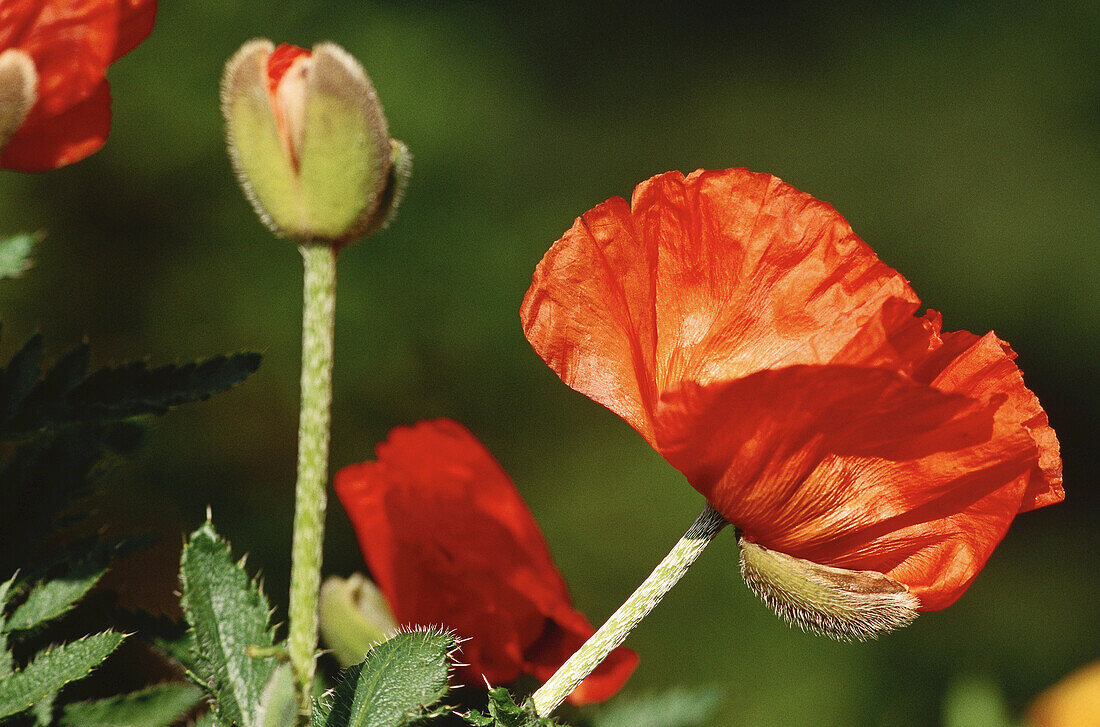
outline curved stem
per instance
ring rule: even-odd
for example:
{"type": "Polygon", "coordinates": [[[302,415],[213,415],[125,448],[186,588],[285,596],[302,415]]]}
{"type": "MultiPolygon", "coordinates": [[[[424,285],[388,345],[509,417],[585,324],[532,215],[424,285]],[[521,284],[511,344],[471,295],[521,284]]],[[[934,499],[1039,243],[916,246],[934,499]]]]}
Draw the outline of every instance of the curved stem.
{"type": "Polygon", "coordinates": [[[690,528],[649,576],[592,637],[558,669],[556,673],[532,696],[538,716],[548,716],[612,651],[623,643],[627,636],[681,578],[709,543],[728,522],[708,503],[690,528]]]}
{"type": "Polygon", "coordinates": [[[318,638],[318,605],[327,494],[330,416],[332,389],[333,344],[337,250],[332,245],[303,243],[300,247],[304,262],[304,285],[300,419],[299,426],[298,461],[289,604],[288,650],[298,683],[303,714],[309,714],[315,668],[315,657],[318,638]]]}

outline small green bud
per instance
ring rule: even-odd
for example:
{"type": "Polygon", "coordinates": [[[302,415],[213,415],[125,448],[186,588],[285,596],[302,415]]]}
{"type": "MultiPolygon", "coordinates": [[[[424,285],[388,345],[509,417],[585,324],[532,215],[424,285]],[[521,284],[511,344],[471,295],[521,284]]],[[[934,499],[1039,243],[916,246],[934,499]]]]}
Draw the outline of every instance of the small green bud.
{"type": "Polygon", "coordinates": [[[374,644],[385,641],[398,632],[398,625],[383,595],[373,582],[360,574],[353,574],[346,579],[334,576],[327,578],[321,586],[319,611],[321,636],[341,666],[346,667],[361,662],[374,644]]]}
{"type": "Polygon", "coordinates": [[[22,50],[11,48],[0,53],[0,152],[4,148],[19,129],[36,101],[37,73],[33,59],[22,50]]]}
{"type": "Polygon", "coordinates": [[[807,631],[845,641],[865,640],[910,624],[916,618],[919,601],[903,584],[879,572],[851,570],[822,565],[771,550],[748,540],[743,535],[739,540],[741,551],[741,573],[749,588],[786,621],[807,631]]]}
{"type": "Polygon", "coordinates": [[[230,155],[244,192],[263,221],[276,235],[300,242],[323,242],[341,246],[383,227],[394,210],[408,176],[407,151],[401,143],[390,139],[387,122],[372,85],[361,65],[343,49],[332,43],[319,43],[311,51],[285,44],[275,47],[270,41],[259,39],[244,44],[226,65],[222,83],[222,107],[226,122],[230,155]]]}

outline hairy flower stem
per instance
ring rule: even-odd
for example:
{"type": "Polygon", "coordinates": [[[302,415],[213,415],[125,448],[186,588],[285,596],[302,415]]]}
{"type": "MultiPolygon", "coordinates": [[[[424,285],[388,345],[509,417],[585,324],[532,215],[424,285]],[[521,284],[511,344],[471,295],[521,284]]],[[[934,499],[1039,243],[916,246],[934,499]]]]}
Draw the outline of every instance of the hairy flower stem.
{"type": "Polygon", "coordinates": [[[300,247],[304,262],[304,288],[301,389],[297,478],[289,604],[289,625],[288,650],[298,684],[303,716],[310,712],[318,632],[318,604],[326,507],[332,377],[337,249],[331,245],[303,243],[300,247]]]}
{"type": "Polygon", "coordinates": [[[666,594],[683,576],[689,567],[721,529],[729,523],[708,504],[689,529],[651,574],[587,642],[562,665],[558,670],[532,697],[538,716],[546,717],[616,648],[621,645],[629,634],[653,609],[666,594]]]}

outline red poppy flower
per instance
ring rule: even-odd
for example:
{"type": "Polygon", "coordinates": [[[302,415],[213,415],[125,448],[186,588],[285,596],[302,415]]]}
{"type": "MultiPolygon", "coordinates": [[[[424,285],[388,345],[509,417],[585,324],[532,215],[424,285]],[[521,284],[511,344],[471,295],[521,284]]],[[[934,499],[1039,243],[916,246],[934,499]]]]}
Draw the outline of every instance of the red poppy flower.
{"type": "MultiPolygon", "coordinates": [[[[400,624],[443,624],[470,640],[461,647],[470,683],[508,683],[525,674],[544,681],[594,633],[589,621],[572,606],[564,580],[555,565],[537,524],[506,473],[474,436],[456,421],[436,420],[393,430],[386,442],[377,447],[377,460],[343,468],[335,477],[335,489],[352,522],[368,566],[400,624]]],[[[616,693],[637,665],[637,655],[620,647],[569,697],[575,705],[601,701],[616,693]]]]}
{"type": "Polygon", "coordinates": [[[902,276],[881,262],[832,207],[768,175],[735,169],[657,175],[636,187],[631,203],[615,197],[580,217],[540,262],[520,312],[525,332],[533,347],[565,383],[622,416],[752,543],[821,565],[882,573],[905,586],[925,610],[942,609],[956,600],[972,582],[1017,513],[1063,499],[1058,442],[1036,397],[1025,387],[1010,347],[991,333],[943,332],[938,312],[915,317],[920,302],[902,276]]]}
{"type": "MultiPolygon", "coordinates": [[[[110,124],[110,96],[105,74],[109,65],[133,49],[152,30],[157,0],[5,0],[0,7],[0,51],[32,73],[23,77],[34,81],[33,105],[5,145],[0,137],[0,167],[25,171],[45,171],[78,161],[98,150],[106,140],[110,124]]],[[[0,108],[0,118],[5,117],[5,110],[0,108]]]]}

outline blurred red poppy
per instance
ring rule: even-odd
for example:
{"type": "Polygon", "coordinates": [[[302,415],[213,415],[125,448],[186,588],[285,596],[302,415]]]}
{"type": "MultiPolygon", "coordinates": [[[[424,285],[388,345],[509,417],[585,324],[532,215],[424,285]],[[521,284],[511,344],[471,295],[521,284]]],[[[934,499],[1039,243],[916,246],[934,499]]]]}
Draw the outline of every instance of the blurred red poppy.
{"type": "Polygon", "coordinates": [[[76,162],[98,150],[106,140],[110,124],[110,96],[105,74],[109,65],[130,51],[148,35],[152,28],[156,11],[156,0],[5,0],[0,7],[0,52],[33,64],[33,105],[0,152],[0,167],[25,171],[44,171],[76,162]]]}
{"type": "MultiPolygon", "coordinates": [[[[377,460],[343,468],[335,477],[335,489],[355,529],[371,574],[386,597],[399,625],[443,624],[470,640],[461,647],[469,684],[508,683],[528,674],[543,682],[594,633],[591,624],[571,603],[566,585],[553,560],[537,524],[506,473],[477,439],[457,421],[437,420],[395,429],[377,449],[377,460]]],[[[570,695],[574,705],[601,701],[619,691],[639,660],[634,652],[620,647],[570,695]]]]}
{"type": "Polygon", "coordinates": [[[882,263],[833,208],[767,174],[735,170],[659,174],[637,186],[630,204],[616,197],[587,212],[553,245],[536,270],[520,314],[530,344],[564,382],[623,417],[751,542],[826,566],[882,572],[910,589],[924,611],[945,608],[971,584],[1016,514],[1063,499],[1057,438],[1035,396],[1025,387],[1010,347],[991,333],[943,332],[938,312],[915,316],[920,301],[900,274],[882,263]]]}

